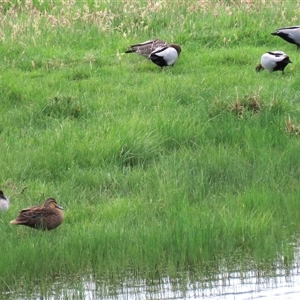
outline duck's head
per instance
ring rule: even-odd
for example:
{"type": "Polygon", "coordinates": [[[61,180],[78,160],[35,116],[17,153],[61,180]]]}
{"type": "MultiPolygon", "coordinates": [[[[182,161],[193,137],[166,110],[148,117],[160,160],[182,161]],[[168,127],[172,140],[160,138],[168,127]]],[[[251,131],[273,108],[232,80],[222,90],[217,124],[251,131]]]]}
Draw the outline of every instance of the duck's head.
{"type": "Polygon", "coordinates": [[[169,46],[173,48],[177,51],[178,55],[179,56],[181,52],[181,48],[180,45],[176,44],[172,44],[169,46]]]}
{"type": "Polygon", "coordinates": [[[59,206],[54,198],[50,198],[46,199],[46,200],[44,204],[45,207],[49,207],[53,209],[56,208],[63,210],[63,207],[59,206]]]}

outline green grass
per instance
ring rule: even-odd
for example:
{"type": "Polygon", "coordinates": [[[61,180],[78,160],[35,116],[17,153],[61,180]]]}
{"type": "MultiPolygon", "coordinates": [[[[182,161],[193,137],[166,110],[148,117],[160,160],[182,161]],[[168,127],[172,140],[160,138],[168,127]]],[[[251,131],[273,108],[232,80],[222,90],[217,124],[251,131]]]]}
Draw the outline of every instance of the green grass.
{"type": "Polygon", "coordinates": [[[106,274],[113,279],[128,270],[152,277],[166,273],[174,275],[176,270],[201,265],[205,273],[209,264],[220,266],[227,260],[229,269],[251,262],[257,268],[273,264],[280,254],[286,256],[290,264],[293,258],[291,242],[295,240],[300,223],[299,179],[300,175],[299,137],[299,55],[297,47],[269,34],[276,28],[295,24],[300,7],[290,2],[235,4],[217,1],[212,5],[190,0],[171,7],[168,1],[154,3],[146,1],[101,2],[97,8],[92,1],[81,1],[76,4],[33,1],[14,6],[11,2],[1,4],[0,45],[0,102],[1,108],[0,131],[0,186],[11,199],[10,211],[0,217],[1,243],[0,268],[0,290],[20,290],[27,286],[48,284],[39,282],[41,274],[50,280],[74,274],[106,274]],[[65,222],[52,232],[41,232],[8,225],[21,208],[41,203],[51,195],[65,208],[65,222]],[[129,44],[157,37],[181,44],[183,52],[174,67],[163,70],[142,57],[123,53],[129,44]],[[254,72],[261,55],[268,50],[284,50],[293,62],[284,73],[254,72]]]}

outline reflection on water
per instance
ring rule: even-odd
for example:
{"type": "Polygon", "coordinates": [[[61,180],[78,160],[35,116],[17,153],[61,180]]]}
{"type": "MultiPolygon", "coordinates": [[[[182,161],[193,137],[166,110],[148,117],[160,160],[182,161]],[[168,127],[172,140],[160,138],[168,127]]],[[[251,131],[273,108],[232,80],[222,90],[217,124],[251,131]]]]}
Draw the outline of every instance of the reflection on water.
{"type": "Polygon", "coordinates": [[[299,299],[300,291],[300,251],[297,249],[292,267],[284,267],[284,263],[281,262],[270,271],[244,271],[246,272],[235,271],[227,272],[223,270],[220,274],[214,276],[214,279],[197,279],[197,275],[189,273],[181,274],[175,279],[166,276],[158,280],[148,280],[126,279],[113,285],[109,284],[104,278],[95,281],[92,277],[83,279],[79,278],[74,281],[66,283],[57,282],[43,291],[41,287],[36,287],[28,296],[29,290],[21,295],[13,293],[0,293],[1,299],[82,299],[89,300],[100,299],[115,300],[172,299],[221,299],[225,300],[266,299],[299,299]]]}
{"type": "MultiPolygon", "coordinates": [[[[167,277],[164,278],[158,283],[149,284],[142,280],[134,283],[129,281],[114,291],[113,295],[107,290],[106,296],[104,290],[97,292],[96,283],[85,282],[85,292],[81,299],[114,299],[123,300],[128,299],[132,300],[151,299],[222,299],[226,300],[264,299],[299,299],[300,291],[300,269],[296,264],[293,269],[285,270],[276,270],[276,274],[272,277],[258,277],[257,272],[250,271],[242,274],[238,272],[227,274],[220,274],[219,279],[213,282],[186,282],[184,287],[181,282],[177,282],[167,277]]],[[[74,290],[73,293],[69,293],[67,297],[74,296],[74,290]]]]}

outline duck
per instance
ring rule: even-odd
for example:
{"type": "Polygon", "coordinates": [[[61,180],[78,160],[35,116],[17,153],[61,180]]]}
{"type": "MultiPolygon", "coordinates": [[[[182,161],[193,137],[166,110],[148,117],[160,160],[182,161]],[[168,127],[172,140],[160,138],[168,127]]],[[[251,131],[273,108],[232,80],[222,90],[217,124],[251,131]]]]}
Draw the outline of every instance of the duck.
{"type": "Polygon", "coordinates": [[[282,74],[284,74],[284,70],[287,65],[292,62],[287,54],[282,51],[271,51],[263,54],[261,58],[261,63],[256,67],[256,71],[258,72],[264,69],[266,69],[270,71],[270,72],[277,71],[282,71],[282,74]]]}
{"type": "Polygon", "coordinates": [[[148,57],[151,61],[162,68],[166,66],[173,66],[177,60],[181,52],[181,48],[180,45],[176,44],[171,44],[170,46],[160,47],[159,47],[153,51],[152,51],[148,57]]]}
{"type": "Polygon", "coordinates": [[[159,39],[152,39],[138,44],[130,45],[128,50],[124,53],[137,53],[145,57],[148,57],[152,51],[153,51],[159,47],[165,47],[170,46],[169,43],[163,40],[159,39]]]}
{"type": "Polygon", "coordinates": [[[281,28],[277,29],[276,32],[271,33],[271,35],[279,36],[280,37],[286,41],[297,46],[297,50],[298,49],[300,48],[300,26],[290,26],[292,27],[281,28]]]}
{"type": "Polygon", "coordinates": [[[10,224],[21,225],[27,226],[36,229],[47,230],[51,230],[56,228],[62,223],[64,219],[63,208],[59,206],[54,198],[46,198],[44,205],[40,206],[35,206],[23,209],[19,213],[18,217],[10,222],[10,224]]]}
{"type": "Polygon", "coordinates": [[[5,196],[2,190],[0,190],[0,213],[5,212],[9,209],[10,203],[10,202],[9,198],[5,196]]]}

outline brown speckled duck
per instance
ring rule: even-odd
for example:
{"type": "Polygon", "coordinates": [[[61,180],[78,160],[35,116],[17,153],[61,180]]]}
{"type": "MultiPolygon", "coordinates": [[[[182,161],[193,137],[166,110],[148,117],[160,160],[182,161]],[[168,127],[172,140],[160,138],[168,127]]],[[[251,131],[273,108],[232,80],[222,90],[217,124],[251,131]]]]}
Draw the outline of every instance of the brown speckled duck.
{"type": "Polygon", "coordinates": [[[5,212],[9,209],[10,203],[9,198],[5,196],[4,195],[3,191],[1,189],[0,191],[0,213],[5,212]]]}
{"type": "Polygon", "coordinates": [[[63,222],[64,216],[63,212],[63,208],[57,204],[56,200],[52,198],[47,198],[43,206],[35,206],[21,210],[17,218],[11,221],[10,224],[21,225],[27,226],[32,228],[46,230],[51,230],[57,227],[63,222]]]}
{"type": "Polygon", "coordinates": [[[169,43],[163,40],[159,39],[152,39],[138,44],[132,45],[129,48],[125,53],[137,53],[143,56],[148,57],[150,54],[152,52],[158,48],[161,47],[166,47],[170,46],[169,43]]]}

